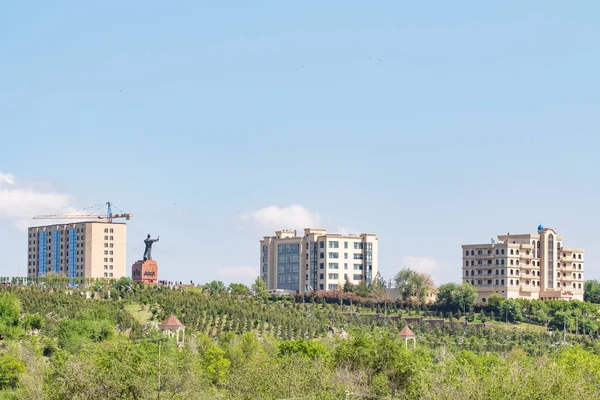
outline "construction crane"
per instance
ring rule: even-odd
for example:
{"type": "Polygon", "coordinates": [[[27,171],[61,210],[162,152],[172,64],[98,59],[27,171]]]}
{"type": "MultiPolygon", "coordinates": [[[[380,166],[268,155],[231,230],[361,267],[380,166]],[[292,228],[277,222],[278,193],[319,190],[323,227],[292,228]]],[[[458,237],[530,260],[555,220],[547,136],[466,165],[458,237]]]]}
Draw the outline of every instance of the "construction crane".
{"type": "MultiPolygon", "coordinates": [[[[91,219],[105,220],[109,223],[112,223],[114,219],[122,219],[131,220],[132,215],[127,213],[121,213],[113,214],[111,206],[111,202],[107,202],[99,207],[107,206],[107,211],[105,215],[101,214],[94,214],[93,212],[99,210],[97,205],[91,213],[87,214],[69,214],[47,215],[38,215],[33,217],[33,219],[76,219],[80,220],[91,219]]],[[[80,211],[85,211],[85,209],[80,211]]]]}

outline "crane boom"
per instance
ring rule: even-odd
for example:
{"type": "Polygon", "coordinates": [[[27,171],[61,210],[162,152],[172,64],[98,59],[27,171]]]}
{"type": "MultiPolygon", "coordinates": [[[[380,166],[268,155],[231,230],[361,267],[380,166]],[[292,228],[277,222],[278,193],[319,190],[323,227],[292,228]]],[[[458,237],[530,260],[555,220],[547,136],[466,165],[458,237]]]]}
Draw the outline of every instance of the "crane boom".
{"type": "Polygon", "coordinates": [[[67,214],[45,215],[38,215],[33,217],[33,219],[75,219],[79,220],[92,219],[105,220],[110,223],[112,223],[113,219],[122,219],[131,220],[132,214],[125,213],[117,214],[112,214],[111,203],[107,201],[107,212],[105,215],[101,214],[67,214]]]}

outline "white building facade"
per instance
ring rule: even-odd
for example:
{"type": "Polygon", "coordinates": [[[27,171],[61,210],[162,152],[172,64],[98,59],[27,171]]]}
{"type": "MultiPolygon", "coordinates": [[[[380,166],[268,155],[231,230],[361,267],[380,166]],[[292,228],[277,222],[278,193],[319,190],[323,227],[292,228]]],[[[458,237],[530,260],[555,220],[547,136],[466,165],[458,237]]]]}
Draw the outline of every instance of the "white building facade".
{"type": "Polygon", "coordinates": [[[462,281],[471,283],[477,290],[477,301],[484,302],[494,293],[506,298],[583,300],[584,266],[584,249],[563,247],[563,238],[557,234],[555,230],[539,225],[537,234],[498,235],[498,240],[488,244],[462,245],[463,254],[462,281]]]}
{"type": "Polygon", "coordinates": [[[356,285],[362,281],[371,283],[378,273],[378,239],[375,234],[362,234],[352,235],[327,233],[325,229],[305,228],[303,236],[298,236],[296,230],[288,230],[276,231],[274,236],[266,236],[260,242],[260,276],[267,284],[269,290],[303,291],[312,290],[341,290],[346,280],[356,285]]]}

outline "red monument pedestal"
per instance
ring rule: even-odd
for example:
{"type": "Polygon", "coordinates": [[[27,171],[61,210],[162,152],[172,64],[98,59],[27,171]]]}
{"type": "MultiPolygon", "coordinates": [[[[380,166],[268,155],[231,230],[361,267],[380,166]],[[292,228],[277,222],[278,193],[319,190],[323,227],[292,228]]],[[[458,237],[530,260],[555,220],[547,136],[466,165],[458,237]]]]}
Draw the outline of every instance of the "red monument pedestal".
{"type": "Polygon", "coordinates": [[[156,261],[152,260],[138,260],[132,267],[132,278],[134,282],[142,283],[147,284],[156,284],[158,280],[158,266],[156,261]]]}

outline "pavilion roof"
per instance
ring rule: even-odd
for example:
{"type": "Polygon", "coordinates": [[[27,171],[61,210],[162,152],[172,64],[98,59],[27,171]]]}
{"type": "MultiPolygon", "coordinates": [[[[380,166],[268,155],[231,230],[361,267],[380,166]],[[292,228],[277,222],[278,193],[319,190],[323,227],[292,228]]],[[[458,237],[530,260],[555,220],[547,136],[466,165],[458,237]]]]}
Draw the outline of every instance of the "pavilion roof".
{"type": "Polygon", "coordinates": [[[167,328],[170,327],[185,327],[172,313],[168,318],[159,325],[159,327],[167,328]]]}
{"type": "Polygon", "coordinates": [[[408,326],[405,326],[400,332],[400,337],[414,337],[416,336],[408,326]]]}

